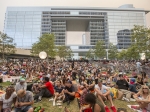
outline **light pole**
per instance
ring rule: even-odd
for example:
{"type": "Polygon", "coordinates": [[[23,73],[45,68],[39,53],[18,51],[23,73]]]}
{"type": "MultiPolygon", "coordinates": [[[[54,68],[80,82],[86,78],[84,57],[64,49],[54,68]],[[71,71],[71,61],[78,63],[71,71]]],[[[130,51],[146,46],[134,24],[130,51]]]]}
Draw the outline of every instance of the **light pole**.
{"type": "Polygon", "coordinates": [[[39,55],[40,59],[45,59],[47,57],[47,53],[44,51],[40,52],[39,55]]]}
{"type": "Polygon", "coordinates": [[[108,61],[108,49],[106,49],[106,58],[108,61]]]}

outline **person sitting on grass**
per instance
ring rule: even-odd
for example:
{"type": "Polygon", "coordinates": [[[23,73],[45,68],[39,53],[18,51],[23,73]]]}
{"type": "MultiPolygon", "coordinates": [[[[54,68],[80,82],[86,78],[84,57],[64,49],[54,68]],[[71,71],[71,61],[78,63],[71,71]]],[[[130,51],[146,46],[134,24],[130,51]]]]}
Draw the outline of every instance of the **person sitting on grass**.
{"type": "Polygon", "coordinates": [[[15,90],[17,93],[18,91],[18,90],[22,89],[26,90],[27,88],[27,83],[26,83],[24,78],[21,78],[19,82],[20,83],[16,83],[15,90]]]}
{"type": "Polygon", "coordinates": [[[26,76],[26,82],[32,82],[33,81],[33,77],[31,73],[28,72],[26,76]]]}
{"type": "Polygon", "coordinates": [[[134,92],[132,93],[137,93],[138,91],[137,92],[135,81],[136,81],[135,78],[131,78],[130,81],[129,87],[129,91],[134,92]]]}
{"type": "Polygon", "coordinates": [[[65,90],[64,88],[63,92],[65,96],[64,101],[63,99],[63,103],[67,102],[68,106],[70,103],[70,101],[74,100],[75,96],[75,90],[74,86],[73,86],[71,81],[70,80],[66,80],[65,83],[65,90]]]}
{"type": "MultiPolygon", "coordinates": [[[[88,93],[85,95],[85,99],[84,99],[87,105],[88,103],[89,107],[93,108],[92,109],[92,112],[105,112],[104,106],[98,101],[95,95],[91,93],[88,93]]],[[[82,112],[82,110],[85,110],[86,107],[83,107],[83,108],[82,107],[80,111],[82,112]]]]}
{"type": "Polygon", "coordinates": [[[64,95],[62,91],[64,88],[61,84],[61,81],[56,81],[56,86],[54,87],[55,91],[54,96],[55,94],[54,102],[53,100],[53,105],[55,105],[55,102],[58,98],[60,100],[61,99],[65,96],[64,95]]]}
{"type": "Polygon", "coordinates": [[[3,94],[0,98],[0,112],[11,112],[12,107],[11,109],[11,107],[14,102],[15,105],[16,100],[16,96],[17,96],[15,92],[13,91],[15,91],[14,87],[11,86],[6,89],[6,94],[3,94]]]}
{"type": "Polygon", "coordinates": [[[110,93],[110,88],[102,84],[102,80],[100,79],[98,79],[98,83],[99,84],[95,85],[95,89],[96,95],[99,99],[105,108],[106,112],[110,112],[109,108],[105,105],[104,100],[108,100],[107,99],[109,100],[111,104],[111,108],[113,112],[117,112],[117,111],[112,100],[111,91],[110,93]]]}
{"type": "Polygon", "coordinates": [[[139,105],[140,106],[131,106],[131,108],[139,110],[140,109],[144,110],[141,112],[150,112],[150,91],[148,87],[149,86],[143,85],[141,88],[141,89],[137,94],[133,95],[134,98],[139,105]]]}
{"type": "MultiPolygon", "coordinates": [[[[116,85],[119,90],[122,94],[121,98],[120,99],[123,97],[123,100],[125,100],[129,102],[130,102],[130,100],[132,93],[133,92],[129,91],[129,84],[125,79],[122,74],[119,74],[119,78],[116,83],[116,85]],[[125,95],[125,97],[122,96],[125,95]]],[[[132,88],[133,90],[133,85],[132,88]]],[[[136,89],[135,87],[134,89],[136,89]]]]}
{"type": "MultiPolygon", "coordinates": [[[[92,112],[105,112],[104,106],[97,100],[96,96],[92,93],[88,93],[86,94],[84,99],[87,105],[82,107],[81,106],[80,112],[82,112],[87,109],[91,108],[92,110],[92,112]]],[[[65,106],[65,110],[63,111],[67,112],[70,112],[65,106]]]]}
{"type": "Polygon", "coordinates": [[[15,112],[33,112],[33,107],[31,105],[34,103],[33,94],[32,92],[21,89],[19,91],[18,89],[17,95],[17,99],[15,105],[15,112]]]}
{"type": "Polygon", "coordinates": [[[43,83],[43,85],[39,85],[40,91],[37,95],[36,94],[34,98],[35,102],[36,103],[42,100],[42,97],[46,97],[49,98],[53,96],[54,94],[54,90],[53,86],[49,80],[49,78],[48,77],[44,77],[43,80],[44,85],[43,83]]]}

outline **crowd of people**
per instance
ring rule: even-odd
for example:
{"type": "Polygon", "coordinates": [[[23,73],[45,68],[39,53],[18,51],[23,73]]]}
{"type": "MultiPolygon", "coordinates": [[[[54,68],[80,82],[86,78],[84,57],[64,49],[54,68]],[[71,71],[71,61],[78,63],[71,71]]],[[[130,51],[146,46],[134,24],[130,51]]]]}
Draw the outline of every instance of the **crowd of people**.
{"type": "MultiPolygon", "coordinates": [[[[34,112],[33,103],[37,103],[42,102],[42,97],[49,98],[53,101],[53,106],[57,105],[57,101],[71,105],[71,101],[77,99],[77,102],[79,105],[80,112],[110,112],[111,109],[114,112],[126,112],[126,109],[117,109],[117,105],[114,104],[114,99],[123,100],[128,102],[133,101],[137,102],[139,106],[131,106],[131,108],[145,112],[150,112],[150,93],[149,86],[150,88],[149,81],[149,71],[145,72],[142,68],[143,66],[150,67],[149,61],[109,61],[105,60],[101,61],[92,61],[86,62],[82,61],[54,61],[56,60],[51,61],[33,60],[24,59],[22,60],[13,60],[7,63],[3,63],[0,67],[0,81],[3,82],[4,75],[10,78],[19,76],[20,79],[12,80],[12,85],[7,87],[4,94],[0,97],[0,112],[11,112],[13,106],[15,111],[16,112],[34,112]],[[110,103],[110,108],[106,103],[108,100],[110,103]]],[[[65,108],[65,112],[70,112],[70,109],[65,108]]]]}

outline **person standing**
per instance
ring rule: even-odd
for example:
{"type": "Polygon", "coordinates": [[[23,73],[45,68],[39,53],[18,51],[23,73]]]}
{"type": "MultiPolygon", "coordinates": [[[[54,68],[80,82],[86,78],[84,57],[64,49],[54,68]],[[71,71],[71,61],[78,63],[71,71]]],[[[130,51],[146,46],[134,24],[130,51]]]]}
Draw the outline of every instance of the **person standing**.
{"type": "Polygon", "coordinates": [[[136,64],[137,72],[140,73],[141,71],[141,65],[142,65],[140,61],[137,61],[136,64]]]}

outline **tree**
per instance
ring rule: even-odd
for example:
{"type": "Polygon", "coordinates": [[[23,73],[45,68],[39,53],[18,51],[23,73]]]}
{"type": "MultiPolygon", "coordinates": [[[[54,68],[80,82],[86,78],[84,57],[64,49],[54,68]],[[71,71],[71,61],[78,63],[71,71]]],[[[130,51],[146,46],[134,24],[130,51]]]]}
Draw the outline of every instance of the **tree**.
{"type": "Polygon", "coordinates": [[[31,53],[34,55],[38,55],[41,51],[45,51],[47,53],[48,57],[54,58],[56,55],[56,50],[55,43],[54,45],[55,39],[54,34],[44,34],[38,39],[40,40],[32,45],[31,53]]]}
{"type": "Polygon", "coordinates": [[[135,48],[137,53],[140,54],[141,53],[145,53],[147,57],[148,56],[150,55],[150,42],[149,44],[150,40],[150,29],[143,26],[141,26],[135,25],[133,29],[132,30],[132,39],[134,43],[131,45],[134,45],[134,49],[135,48]]]}
{"type": "Polygon", "coordinates": [[[4,61],[5,56],[3,55],[8,54],[6,55],[10,54],[15,53],[15,45],[17,44],[13,43],[13,38],[6,36],[8,35],[1,32],[0,33],[0,52],[2,53],[2,57],[4,61]]]}
{"type": "Polygon", "coordinates": [[[134,44],[133,44],[127,49],[126,54],[127,59],[139,59],[139,53],[137,49],[137,46],[134,44]]]}
{"type": "Polygon", "coordinates": [[[71,49],[69,48],[67,52],[68,52],[68,53],[67,57],[70,58],[72,58],[74,55],[71,49]]]}
{"type": "Polygon", "coordinates": [[[126,54],[126,50],[123,50],[117,53],[119,54],[117,55],[118,59],[127,59],[126,54]]]}
{"type": "Polygon", "coordinates": [[[106,55],[105,45],[103,41],[98,41],[96,44],[94,51],[95,55],[99,58],[103,58],[107,56],[106,55]]]}
{"type": "Polygon", "coordinates": [[[116,46],[115,46],[111,43],[109,44],[108,57],[110,59],[116,59],[117,57],[117,55],[118,51],[116,46]]]}
{"type": "Polygon", "coordinates": [[[86,57],[91,59],[95,57],[94,56],[93,52],[94,54],[93,49],[88,49],[90,50],[86,53],[86,57]]]}
{"type": "Polygon", "coordinates": [[[72,57],[72,50],[71,49],[66,47],[67,46],[58,46],[57,49],[57,54],[59,57],[64,59],[66,57],[72,57]]]}

